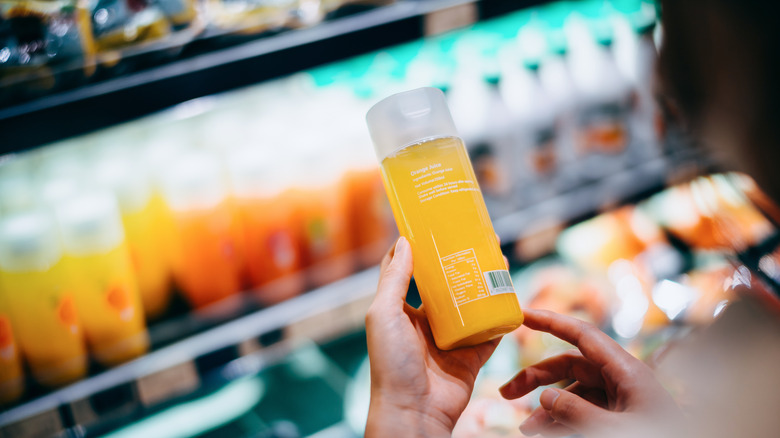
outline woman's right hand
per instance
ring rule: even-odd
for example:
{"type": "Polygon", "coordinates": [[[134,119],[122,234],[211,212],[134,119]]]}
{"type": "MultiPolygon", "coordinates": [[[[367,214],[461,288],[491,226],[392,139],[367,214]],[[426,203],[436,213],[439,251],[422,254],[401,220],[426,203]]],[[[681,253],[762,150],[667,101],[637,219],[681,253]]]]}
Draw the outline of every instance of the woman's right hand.
{"type": "Polygon", "coordinates": [[[507,399],[517,399],[539,387],[567,380],[575,381],[565,389],[549,388],[543,391],[540,398],[540,405],[520,427],[524,435],[564,436],[579,434],[590,436],[683,436],[683,416],[675,401],[656,379],[651,368],[628,353],[607,335],[594,326],[573,318],[542,310],[524,309],[525,319],[524,325],[531,329],[549,333],[574,345],[578,349],[549,358],[524,369],[500,389],[500,393],[507,399]]]}

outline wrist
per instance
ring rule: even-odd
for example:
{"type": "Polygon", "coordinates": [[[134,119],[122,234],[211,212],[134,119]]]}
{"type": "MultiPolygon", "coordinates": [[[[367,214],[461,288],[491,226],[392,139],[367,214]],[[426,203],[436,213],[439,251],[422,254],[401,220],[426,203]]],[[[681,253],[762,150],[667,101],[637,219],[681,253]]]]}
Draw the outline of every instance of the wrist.
{"type": "Polygon", "coordinates": [[[452,430],[455,425],[436,417],[430,412],[425,404],[413,405],[398,402],[384,397],[372,395],[366,427],[365,438],[400,437],[451,437],[452,430]]]}

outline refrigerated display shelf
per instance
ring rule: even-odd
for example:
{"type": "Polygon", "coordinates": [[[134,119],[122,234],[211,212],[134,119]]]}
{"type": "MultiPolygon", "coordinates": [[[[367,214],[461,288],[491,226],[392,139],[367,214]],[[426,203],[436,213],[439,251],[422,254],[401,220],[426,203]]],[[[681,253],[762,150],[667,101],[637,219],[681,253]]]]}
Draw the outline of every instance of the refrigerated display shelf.
{"type": "Polygon", "coordinates": [[[237,319],[150,353],[145,356],[0,413],[0,437],[60,436],[97,427],[99,423],[130,415],[138,408],[156,405],[191,392],[198,388],[204,375],[240,357],[256,353],[265,361],[279,354],[279,349],[266,349],[262,344],[262,335],[283,329],[282,339],[291,342],[302,339],[324,341],[362,327],[365,310],[374,292],[379,270],[375,267],[365,270],[338,282],[313,290],[298,297],[237,319]]]}
{"type": "Polygon", "coordinates": [[[273,34],[236,45],[182,59],[134,73],[47,96],[28,102],[0,109],[0,131],[2,135],[0,155],[23,150],[134,119],[188,100],[241,87],[327,63],[467,25],[474,20],[488,18],[544,2],[540,0],[509,1],[505,0],[403,0],[392,4],[324,22],[312,27],[273,34]]]}

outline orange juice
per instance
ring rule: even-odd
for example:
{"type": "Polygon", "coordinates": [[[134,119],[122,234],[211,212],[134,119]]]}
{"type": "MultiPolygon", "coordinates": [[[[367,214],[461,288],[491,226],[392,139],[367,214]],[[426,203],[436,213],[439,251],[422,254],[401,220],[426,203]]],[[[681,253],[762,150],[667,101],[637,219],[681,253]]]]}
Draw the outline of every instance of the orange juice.
{"type": "Polygon", "coordinates": [[[44,213],[25,213],[3,220],[0,253],[0,298],[8,307],[17,343],[25,357],[34,378],[43,386],[59,386],[82,378],[87,373],[87,360],[82,328],[75,307],[73,290],[69,287],[65,264],[61,258],[61,249],[53,225],[44,213]]]}
{"type": "Polygon", "coordinates": [[[261,199],[242,199],[237,203],[243,224],[248,274],[253,286],[265,287],[260,299],[270,305],[301,293],[304,287],[301,271],[301,256],[298,244],[300,240],[299,229],[296,225],[295,207],[288,193],[282,193],[273,198],[261,199]]]}
{"type": "Polygon", "coordinates": [[[168,223],[164,219],[165,206],[160,196],[153,192],[149,175],[143,171],[138,160],[120,142],[100,151],[100,155],[94,164],[96,182],[102,187],[111,189],[117,199],[120,209],[127,242],[146,317],[151,319],[159,317],[166,309],[171,298],[170,269],[169,257],[166,251],[165,237],[169,232],[168,223]]]}
{"type": "Polygon", "coordinates": [[[89,350],[97,362],[105,366],[112,366],[140,356],[147,351],[149,344],[141,300],[129,252],[126,244],[116,201],[108,193],[92,192],[80,195],[72,200],[57,207],[57,214],[65,252],[63,262],[68,269],[69,289],[73,291],[77,311],[83,325],[89,350]]]}
{"type": "Polygon", "coordinates": [[[236,294],[241,290],[241,263],[239,234],[240,230],[231,203],[225,200],[208,210],[194,211],[178,211],[174,213],[176,230],[173,236],[174,262],[175,279],[192,306],[196,308],[202,307],[236,294]]]}
{"type": "Polygon", "coordinates": [[[353,249],[357,251],[359,264],[363,266],[370,266],[379,263],[390,245],[392,236],[392,225],[389,221],[391,212],[384,189],[380,168],[367,169],[351,169],[345,176],[345,183],[349,196],[349,218],[353,249]]]}
{"type": "MultiPolygon", "coordinates": [[[[2,302],[2,296],[0,296],[0,405],[10,403],[20,398],[24,390],[24,377],[21,364],[21,357],[14,336],[14,332],[11,324],[10,313],[6,303],[2,302]]],[[[0,290],[0,295],[2,295],[2,290],[0,290]]]]}
{"type": "Polygon", "coordinates": [[[265,304],[273,304],[284,300],[303,292],[305,279],[302,270],[302,261],[300,244],[301,238],[300,224],[297,222],[296,205],[289,189],[290,179],[286,172],[280,172],[277,156],[270,155],[253,147],[242,147],[231,150],[228,156],[228,164],[232,189],[236,202],[236,208],[243,231],[242,236],[246,253],[246,269],[250,285],[256,289],[256,297],[265,304]]]}
{"type": "Polygon", "coordinates": [[[302,251],[304,263],[307,268],[307,274],[310,284],[315,287],[324,285],[345,277],[352,272],[353,264],[350,251],[350,239],[348,225],[347,197],[342,187],[334,182],[329,185],[318,188],[310,186],[300,190],[293,196],[297,199],[299,208],[298,212],[299,216],[298,222],[302,225],[302,251]]]}
{"type": "Polygon", "coordinates": [[[161,242],[165,242],[167,229],[164,214],[165,205],[159,197],[155,196],[149,199],[149,203],[140,210],[124,212],[122,218],[127,237],[127,243],[132,264],[141,296],[144,312],[147,318],[153,319],[159,317],[167,308],[171,298],[170,264],[166,250],[160,248],[161,242]]]}
{"type": "Polygon", "coordinates": [[[510,332],[522,324],[523,316],[481,193],[464,145],[457,135],[442,92],[432,88],[423,88],[391,96],[375,105],[368,113],[367,120],[381,165],[385,185],[400,233],[410,242],[414,260],[414,274],[437,346],[443,350],[478,344],[510,332]]]}
{"type": "Polygon", "coordinates": [[[237,218],[234,204],[227,194],[227,189],[218,159],[208,152],[185,152],[161,178],[163,192],[165,199],[173,214],[174,228],[171,238],[172,262],[175,280],[192,306],[198,308],[211,304],[240,292],[243,267],[243,250],[240,224],[237,218]]]}

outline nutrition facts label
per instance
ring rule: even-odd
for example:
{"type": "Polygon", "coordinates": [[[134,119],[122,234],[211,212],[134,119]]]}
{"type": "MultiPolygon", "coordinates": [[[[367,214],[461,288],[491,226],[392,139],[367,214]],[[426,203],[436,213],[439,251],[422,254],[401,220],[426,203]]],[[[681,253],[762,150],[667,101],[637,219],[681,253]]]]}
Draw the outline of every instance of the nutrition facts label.
{"type": "Polygon", "coordinates": [[[490,295],[486,286],[473,249],[469,249],[440,258],[448,284],[457,305],[461,305],[477,299],[487,297],[490,295]]]}

